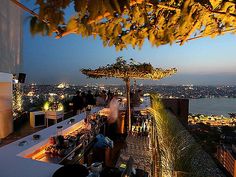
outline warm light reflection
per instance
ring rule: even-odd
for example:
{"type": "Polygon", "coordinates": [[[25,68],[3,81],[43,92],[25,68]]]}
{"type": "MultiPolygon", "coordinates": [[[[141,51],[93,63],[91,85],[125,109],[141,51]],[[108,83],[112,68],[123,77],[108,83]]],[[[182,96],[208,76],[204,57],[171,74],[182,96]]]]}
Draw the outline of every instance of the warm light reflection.
{"type": "MultiPolygon", "coordinates": [[[[23,157],[25,158],[30,158],[34,160],[44,161],[43,159],[45,156],[45,148],[49,145],[48,142],[47,143],[43,145],[37,149],[33,151],[34,152],[28,154],[23,157]]],[[[78,131],[76,130],[80,130],[84,128],[87,128],[86,124],[82,121],[74,125],[63,131],[62,135],[65,136],[73,134],[73,132],[78,131]]]]}
{"type": "Polygon", "coordinates": [[[110,108],[103,108],[103,109],[99,111],[99,115],[102,116],[109,116],[110,114],[110,108]]]}

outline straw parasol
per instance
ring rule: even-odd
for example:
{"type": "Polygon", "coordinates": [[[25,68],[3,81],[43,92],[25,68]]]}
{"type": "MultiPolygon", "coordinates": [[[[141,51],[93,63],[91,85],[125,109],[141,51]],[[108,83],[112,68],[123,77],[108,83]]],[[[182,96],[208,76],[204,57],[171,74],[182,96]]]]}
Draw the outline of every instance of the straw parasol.
{"type": "Polygon", "coordinates": [[[130,99],[130,79],[152,80],[159,80],[165,77],[171,76],[171,75],[176,73],[178,69],[174,68],[164,70],[160,68],[155,68],[149,63],[137,63],[132,58],[128,64],[122,57],[118,57],[116,61],[116,63],[95,69],[81,69],[81,72],[91,78],[103,78],[101,77],[109,78],[113,77],[116,78],[120,78],[124,80],[126,84],[127,107],[128,126],[128,130],[132,129],[131,128],[131,118],[130,99]]]}

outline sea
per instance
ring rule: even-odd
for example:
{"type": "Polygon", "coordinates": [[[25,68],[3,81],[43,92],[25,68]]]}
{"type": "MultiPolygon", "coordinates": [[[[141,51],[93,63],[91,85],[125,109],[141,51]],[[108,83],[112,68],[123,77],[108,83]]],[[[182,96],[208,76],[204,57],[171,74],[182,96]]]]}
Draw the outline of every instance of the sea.
{"type": "Polygon", "coordinates": [[[228,113],[236,113],[236,98],[202,98],[200,99],[189,99],[189,113],[197,113],[209,115],[222,115],[226,117],[230,117],[228,113]]]}

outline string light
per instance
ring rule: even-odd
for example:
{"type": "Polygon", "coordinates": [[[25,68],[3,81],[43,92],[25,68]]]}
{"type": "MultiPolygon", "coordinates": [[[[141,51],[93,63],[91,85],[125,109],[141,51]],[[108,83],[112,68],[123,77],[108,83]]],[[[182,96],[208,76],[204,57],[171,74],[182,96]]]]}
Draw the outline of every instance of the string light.
{"type": "Polygon", "coordinates": [[[21,114],[23,111],[23,94],[21,90],[21,86],[20,83],[15,82],[17,83],[13,84],[13,115],[14,119],[18,118],[21,114]]]}

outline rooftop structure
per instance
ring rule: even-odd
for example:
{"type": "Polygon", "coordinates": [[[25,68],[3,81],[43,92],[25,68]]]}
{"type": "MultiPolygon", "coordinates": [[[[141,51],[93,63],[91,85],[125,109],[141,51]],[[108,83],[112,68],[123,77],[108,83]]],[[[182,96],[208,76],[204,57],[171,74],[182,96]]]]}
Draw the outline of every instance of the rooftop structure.
{"type": "Polygon", "coordinates": [[[17,74],[20,70],[21,65],[22,61],[21,59],[22,37],[22,25],[21,20],[22,14],[22,10],[16,6],[10,1],[6,0],[2,0],[0,6],[0,65],[0,138],[3,138],[10,134],[13,130],[13,114],[12,116],[13,91],[12,82],[13,78],[12,74],[17,74]]]}
{"type": "Polygon", "coordinates": [[[0,45],[0,72],[3,72],[15,74],[19,72],[22,62],[22,22],[22,10],[10,1],[8,0],[3,0],[1,1],[0,10],[0,40],[1,38],[0,45]]]}

